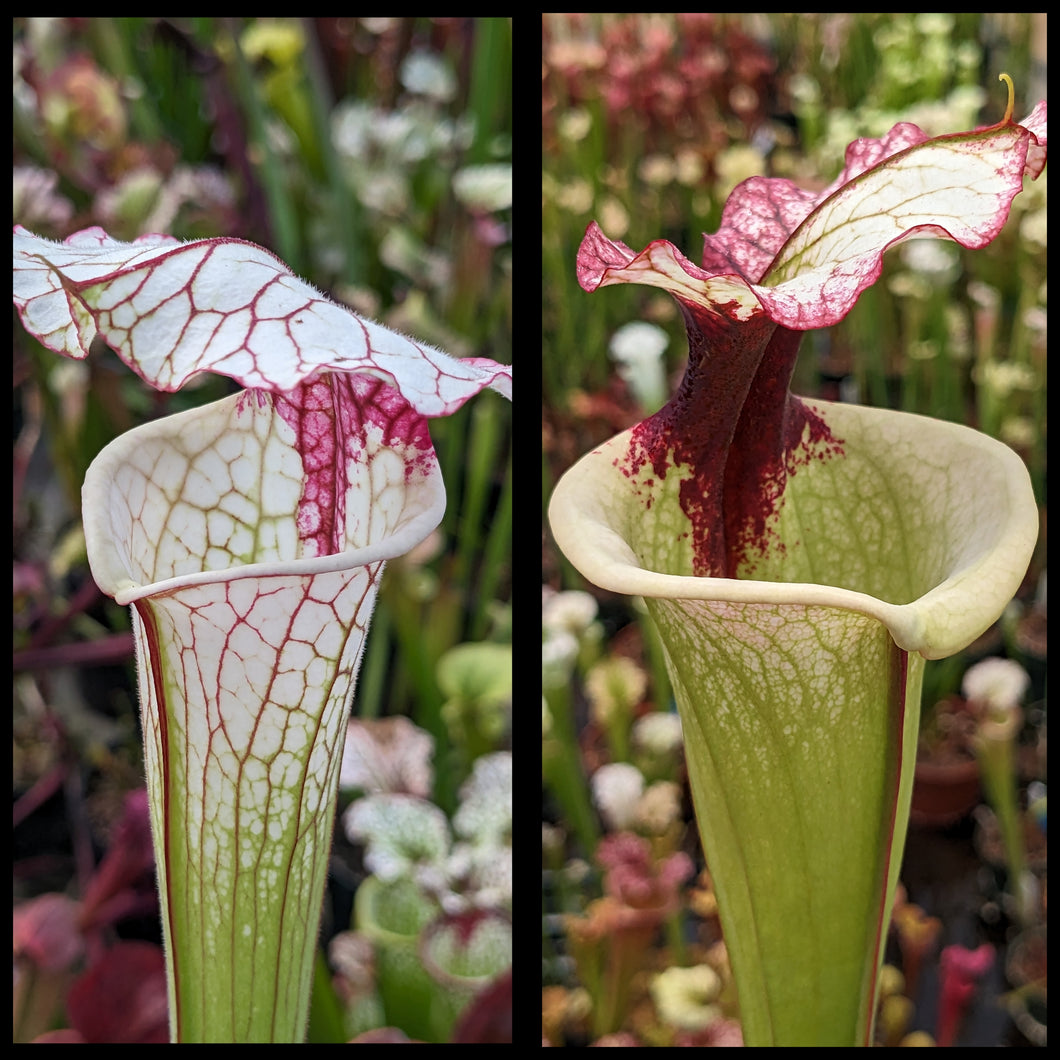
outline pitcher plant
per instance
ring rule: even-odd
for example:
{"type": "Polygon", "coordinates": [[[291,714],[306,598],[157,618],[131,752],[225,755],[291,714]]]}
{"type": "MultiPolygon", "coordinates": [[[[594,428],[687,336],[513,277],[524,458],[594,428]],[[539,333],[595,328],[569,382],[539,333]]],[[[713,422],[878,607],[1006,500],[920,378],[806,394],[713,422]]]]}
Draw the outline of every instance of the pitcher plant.
{"type": "Polygon", "coordinates": [[[510,398],[511,368],[480,358],[458,360],[352,314],[294,276],[280,260],[256,245],[224,237],[183,243],[163,235],[121,243],[95,227],[57,243],[14,228],[14,300],[25,328],[51,351],[83,359],[97,335],[149,385],[175,391],[200,371],[226,375],[246,388],[233,396],[129,430],[99,453],[84,478],[82,510],[89,564],[99,588],[132,610],[147,775],[167,962],[171,1039],[180,1042],[301,1042],[305,1031],[343,744],[357,670],[384,565],[425,539],[444,514],[445,491],[426,420],[451,413],[487,386],[510,398]]]}
{"type": "Polygon", "coordinates": [[[1018,124],[1009,109],[1000,124],[932,139],[911,123],[899,123],[885,137],[850,143],[841,175],[822,192],[800,189],[787,179],[752,177],[734,189],[698,266],[663,239],[638,253],[590,224],[577,256],[578,281],[586,291],[624,283],[650,284],[674,295],[686,325],[690,356],[681,386],[662,410],[592,451],[566,473],[551,497],[549,517],[556,543],[587,580],[607,590],[644,598],[661,636],[682,722],[695,812],[737,986],[745,1042],[750,1045],[869,1045],[872,1040],[877,983],[907,828],[924,662],[961,651],[994,622],[1020,585],[1037,539],[1038,514],[1027,469],[1014,451],[967,427],[914,415],[795,397],[788,390],[803,331],[839,322],[880,274],[884,250],[910,237],[936,237],[981,249],[1000,232],[1025,175],[1035,179],[1046,164],[1046,103],[1018,124]]]}

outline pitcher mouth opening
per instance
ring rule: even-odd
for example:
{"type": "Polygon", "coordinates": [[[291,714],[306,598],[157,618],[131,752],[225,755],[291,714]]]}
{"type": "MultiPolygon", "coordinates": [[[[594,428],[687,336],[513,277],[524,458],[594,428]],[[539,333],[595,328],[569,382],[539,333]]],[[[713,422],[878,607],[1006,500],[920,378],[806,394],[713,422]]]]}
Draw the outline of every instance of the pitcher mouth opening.
{"type": "Polygon", "coordinates": [[[96,526],[90,531],[92,521],[85,511],[85,529],[91,568],[97,584],[119,604],[126,605],[142,599],[174,592],[184,588],[239,580],[292,576],[308,578],[317,575],[361,568],[403,556],[427,538],[439,524],[444,510],[444,492],[438,504],[419,513],[381,541],[364,547],[321,557],[306,557],[292,560],[249,563],[212,571],[203,571],[175,576],[148,583],[135,582],[129,575],[128,566],[110,537],[105,539],[106,527],[96,526]]]}
{"type": "Polygon", "coordinates": [[[661,542],[667,521],[658,508],[672,499],[639,495],[617,459],[629,432],[617,436],[586,455],[561,478],[550,502],[549,517],[556,543],[585,579],[606,590],[632,596],[773,605],[825,606],[863,613],[886,625],[898,646],[934,660],[960,651],[988,628],[1018,589],[1037,539],[1038,515],[1029,476],[1020,457],[1000,443],[967,427],[896,412],[815,402],[831,417],[841,417],[844,434],[894,434],[904,443],[912,436],[922,440],[898,457],[889,477],[895,483],[908,482],[908,496],[892,513],[908,539],[884,561],[900,570],[890,590],[873,569],[863,588],[854,579],[840,586],[793,576],[789,581],[695,576],[681,554],[680,525],[667,531],[665,547],[672,547],[677,557],[669,569],[684,568],[689,574],[660,571],[634,537],[648,520],[655,520],[655,542],[661,542]],[[925,473],[919,453],[925,431],[933,431],[936,443],[948,445],[957,460],[976,470],[977,478],[956,500],[942,492],[949,483],[938,469],[925,473]],[[937,507],[931,527],[924,524],[932,505],[937,507]],[[909,478],[920,467],[921,480],[909,478]]]}
{"type": "MultiPolygon", "coordinates": [[[[132,487],[118,478],[144,446],[165,447],[167,439],[194,425],[215,406],[208,405],[133,429],[109,444],[97,456],[86,473],[82,507],[87,552],[94,579],[100,588],[122,605],[189,587],[246,579],[285,576],[306,577],[369,566],[404,555],[428,537],[442,521],[446,500],[445,487],[433,449],[417,450],[413,462],[400,453],[395,456],[414,470],[392,510],[361,534],[380,539],[322,555],[299,555],[298,498],[301,488],[290,475],[283,478],[291,503],[291,513],[267,517],[260,496],[269,488],[266,480],[245,503],[259,509],[240,519],[239,530],[256,549],[260,526],[273,525],[273,543],[262,550],[266,555],[256,560],[250,546],[242,558],[227,541],[214,540],[209,508],[195,527],[187,549],[171,524],[171,511],[188,499],[178,492],[184,487],[177,474],[178,497],[151,482],[150,467],[134,466],[132,487]],[[134,514],[134,503],[147,509],[157,506],[150,528],[134,514]],[[172,539],[164,556],[158,540],[162,534],[172,539]],[[125,495],[125,490],[140,498],[135,502],[125,495]]],[[[367,520],[373,501],[366,493],[360,518],[367,520]]],[[[215,403],[239,401],[240,394],[215,403]]],[[[192,467],[191,461],[181,452],[178,458],[192,467]]],[[[207,437],[203,451],[214,448],[207,437]]],[[[220,514],[231,516],[222,506],[220,514]]]]}

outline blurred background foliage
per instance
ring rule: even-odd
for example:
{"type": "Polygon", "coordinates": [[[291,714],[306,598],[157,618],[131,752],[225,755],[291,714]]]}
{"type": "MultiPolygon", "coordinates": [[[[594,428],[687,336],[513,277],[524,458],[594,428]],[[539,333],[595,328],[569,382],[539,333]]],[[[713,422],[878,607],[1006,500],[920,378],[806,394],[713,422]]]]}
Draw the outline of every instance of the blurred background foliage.
{"type": "MultiPolygon", "coordinates": [[[[135,19],[23,18],[14,19],[13,170],[14,222],[56,240],[94,224],[125,241],[151,231],[183,237],[230,236],[265,245],[301,276],[358,312],[461,357],[483,356],[511,363],[511,92],[512,26],[508,18],[135,19]]],[[[128,789],[142,783],[132,644],[126,611],[98,593],[88,571],[80,522],[80,489],[85,469],[102,447],[132,425],[225,396],[233,385],[216,375],[172,395],[149,390],[102,345],[85,363],[63,360],[37,346],[14,318],[14,699],[16,824],[57,798],[74,826],[74,864],[83,873],[91,840],[107,834],[128,789]]],[[[358,684],[353,713],[366,717],[404,713],[436,738],[436,801],[449,811],[469,766],[466,732],[452,738],[443,709],[452,698],[437,670],[445,652],[466,641],[510,643],[511,531],[510,404],[489,391],[453,416],[430,423],[450,498],[442,526],[414,555],[388,564],[358,684]]],[[[45,855],[22,864],[18,889],[63,888],[72,870],[70,841],[58,839],[45,855]]],[[[507,725],[492,729],[492,749],[507,745],[507,725]]]]}

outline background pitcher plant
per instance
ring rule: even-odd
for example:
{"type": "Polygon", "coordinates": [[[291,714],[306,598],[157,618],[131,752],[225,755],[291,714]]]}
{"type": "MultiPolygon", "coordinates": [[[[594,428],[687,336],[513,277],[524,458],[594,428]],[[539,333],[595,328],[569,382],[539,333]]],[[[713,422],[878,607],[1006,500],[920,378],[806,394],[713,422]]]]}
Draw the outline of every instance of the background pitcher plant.
{"type": "Polygon", "coordinates": [[[689,364],[676,394],[659,412],[590,452],[557,485],[548,511],[556,543],[586,579],[610,591],[644,597],[661,637],[681,717],[694,804],[737,988],[747,1045],[870,1044],[879,971],[907,828],[924,661],[960,651],[996,620],[1021,583],[1038,536],[1038,512],[1026,467],[1008,447],[966,427],[918,416],[794,397],[789,388],[803,331],[837,323],[880,275],[883,251],[910,237],[936,237],[981,249],[999,234],[1026,176],[1037,178],[1046,163],[1046,102],[1040,102],[1023,122],[1013,121],[1011,98],[1005,119],[985,129],[930,138],[913,124],[899,123],[884,138],[851,142],[842,174],[824,191],[803,190],[787,179],[752,177],[735,187],[697,265],[662,238],[637,252],[590,224],[576,259],[584,290],[628,283],[650,284],[674,295],[688,331],[689,364]]]}
{"type": "Polygon", "coordinates": [[[450,414],[487,386],[510,398],[511,368],[479,357],[459,360],[354,315],[294,276],[280,260],[256,245],[220,237],[185,243],[160,235],[121,243],[95,227],[57,243],[14,229],[14,300],[26,329],[50,350],[83,359],[97,335],[152,387],[172,392],[204,370],[227,376],[247,388],[227,398],[132,429],[105,448],[89,468],[82,493],[85,537],[92,574],[101,590],[132,607],[152,820],[166,947],[173,1041],[301,1041],[305,1027],[343,741],[366,632],[385,562],[419,544],[442,519],[446,495],[426,419],[450,414]]]}

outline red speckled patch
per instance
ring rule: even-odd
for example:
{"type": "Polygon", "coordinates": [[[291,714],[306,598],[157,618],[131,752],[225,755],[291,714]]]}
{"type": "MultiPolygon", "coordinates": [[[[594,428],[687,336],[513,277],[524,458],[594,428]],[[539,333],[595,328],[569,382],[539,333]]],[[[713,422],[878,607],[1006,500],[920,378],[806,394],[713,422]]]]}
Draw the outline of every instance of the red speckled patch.
{"type": "Polygon", "coordinates": [[[695,575],[732,578],[745,560],[780,543],[770,540],[770,519],[778,512],[788,478],[811,461],[842,454],[842,442],[833,436],[824,422],[788,390],[802,334],[775,324],[762,313],[740,323],[680,299],[689,338],[689,363],[681,387],[668,405],[633,430],[627,475],[633,476],[648,462],[661,479],[676,465],[693,469],[693,476],[681,484],[680,503],[692,526],[695,575]]]}

